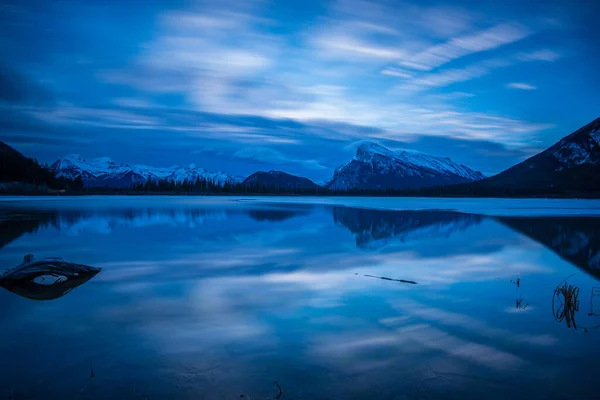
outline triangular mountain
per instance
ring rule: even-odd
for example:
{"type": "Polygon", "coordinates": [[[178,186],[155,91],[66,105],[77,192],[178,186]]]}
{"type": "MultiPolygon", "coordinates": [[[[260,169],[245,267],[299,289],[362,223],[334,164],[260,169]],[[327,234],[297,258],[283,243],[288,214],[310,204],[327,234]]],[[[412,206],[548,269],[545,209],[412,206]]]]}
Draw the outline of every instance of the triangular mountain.
{"type": "Polygon", "coordinates": [[[332,190],[364,190],[411,189],[460,183],[483,179],[483,174],[464,165],[456,163],[448,158],[443,158],[412,151],[405,151],[395,152],[375,143],[367,142],[359,145],[356,154],[352,160],[336,169],[333,177],[326,187],[332,190]]]}

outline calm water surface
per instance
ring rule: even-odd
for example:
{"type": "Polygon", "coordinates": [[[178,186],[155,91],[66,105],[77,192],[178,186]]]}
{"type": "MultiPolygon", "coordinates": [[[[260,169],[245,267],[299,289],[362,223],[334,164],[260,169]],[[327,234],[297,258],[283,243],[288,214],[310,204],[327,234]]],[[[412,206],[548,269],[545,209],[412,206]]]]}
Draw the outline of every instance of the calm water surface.
{"type": "MultiPolygon", "coordinates": [[[[600,392],[600,218],[585,214],[597,214],[590,203],[572,201],[562,211],[540,216],[539,207],[493,204],[494,200],[471,200],[468,212],[452,211],[455,204],[440,202],[402,210],[401,201],[396,202],[396,211],[292,200],[273,204],[269,199],[77,198],[0,202],[0,265],[3,270],[17,266],[28,253],[100,267],[103,271],[59,299],[39,301],[0,288],[0,399],[597,399],[600,392]],[[564,280],[579,289],[575,325],[561,318],[560,298],[553,298],[554,289],[564,280]],[[415,284],[379,279],[381,277],[417,282],[415,284]],[[535,217],[526,209],[538,209],[535,217]]],[[[543,202],[544,208],[563,203],[543,202]]]]}

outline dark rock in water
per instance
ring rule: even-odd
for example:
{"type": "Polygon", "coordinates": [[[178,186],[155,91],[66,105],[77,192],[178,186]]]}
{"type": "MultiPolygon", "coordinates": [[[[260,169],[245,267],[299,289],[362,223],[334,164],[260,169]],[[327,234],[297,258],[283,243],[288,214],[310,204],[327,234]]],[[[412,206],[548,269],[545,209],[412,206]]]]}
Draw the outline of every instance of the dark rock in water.
{"type": "Polygon", "coordinates": [[[59,298],[65,295],[73,289],[87,282],[100,272],[100,268],[79,264],[67,262],[59,258],[47,258],[35,261],[33,255],[26,255],[22,264],[13,269],[7,271],[0,275],[0,286],[20,296],[34,300],[50,300],[59,298]]]}

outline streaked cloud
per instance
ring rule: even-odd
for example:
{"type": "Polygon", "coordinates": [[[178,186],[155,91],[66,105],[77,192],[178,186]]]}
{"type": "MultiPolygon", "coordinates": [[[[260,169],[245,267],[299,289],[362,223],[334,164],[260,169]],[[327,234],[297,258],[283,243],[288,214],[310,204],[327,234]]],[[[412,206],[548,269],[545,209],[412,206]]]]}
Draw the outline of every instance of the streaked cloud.
{"type": "MultiPolygon", "coordinates": [[[[31,154],[52,162],[58,151],[82,152],[82,143],[114,143],[173,149],[172,155],[157,150],[153,155],[176,161],[174,154],[200,154],[201,149],[213,148],[200,163],[219,162],[226,153],[230,162],[247,163],[249,169],[269,158],[275,168],[284,159],[317,180],[330,178],[324,171],[301,160],[319,160],[318,165],[330,169],[348,155],[343,147],[359,140],[383,140],[392,147],[428,142],[431,152],[457,142],[465,148],[446,155],[467,164],[477,163],[476,152],[495,149],[490,158],[507,167],[534,143],[537,149],[548,145],[567,128],[555,116],[538,110],[523,112],[511,106],[507,83],[521,83],[532,71],[518,75],[520,68],[541,71],[534,84],[549,88],[547,70],[558,73],[571,83],[582,78],[573,73],[578,50],[571,45],[578,25],[542,6],[534,13],[513,11],[497,3],[498,14],[477,4],[458,2],[447,4],[408,1],[336,0],[314,4],[301,13],[290,13],[287,5],[259,1],[196,1],[166,8],[160,4],[144,5],[134,21],[118,18],[116,12],[97,12],[95,25],[83,23],[91,11],[82,5],[75,5],[68,12],[81,18],[45,20],[39,10],[24,4],[22,13],[5,15],[6,38],[0,40],[2,52],[11,55],[10,69],[0,67],[0,86],[6,86],[0,108],[2,139],[36,150],[31,154]],[[21,100],[35,87],[44,88],[55,97],[46,102],[21,100]],[[264,149],[238,153],[245,157],[230,158],[244,148],[264,149]],[[74,147],[67,150],[66,131],[74,147]]],[[[119,146],[102,145],[107,156],[119,151],[119,146]]],[[[586,76],[587,84],[571,90],[587,91],[595,77],[586,76]]],[[[589,114],[591,101],[580,101],[589,114]]],[[[483,168],[488,173],[498,166],[483,168]]]]}
{"type": "Polygon", "coordinates": [[[518,41],[528,36],[531,32],[526,28],[518,24],[501,24],[485,30],[471,34],[454,38],[447,42],[442,44],[433,46],[400,62],[400,64],[406,67],[415,69],[428,71],[454,60],[470,54],[491,50],[504,45],[518,41]]]}
{"type": "Polygon", "coordinates": [[[527,83],[517,82],[511,82],[506,85],[507,88],[514,89],[527,90],[527,91],[531,90],[535,90],[538,88],[535,86],[527,83]]]}
{"type": "MultiPolygon", "coordinates": [[[[529,31],[518,24],[501,24],[485,30],[463,35],[409,56],[416,48],[417,42],[407,39],[406,33],[392,27],[395,22],[407,22],[385,16],[392,12],[382,3],[365,12],[370,2],[353,1],[336,3],[324,26],[311,30],[315,34],[301,47],[291,52],[279,38],[268,32],[268,21],[238,12],[209,8],[202,13],[182,12],[171,13],[165,17],[164,34],[153,40],[138,60],[144,69],[170,71],[188,77],[188,88],[183,90],[187,98],[198,110],[219,113],[247,115],[259,115],[271,118],[286,118],[304,121],[324,120],[384,128],[403,128],[392,117],[394,110],[384,99],[390,97],[386,93],[366,94],[358,91],[356,85],[364,74],[359,65],[364,61],[375,63],[420,63],[430,69],[467,54],[489,50],[525,37],[529,31]],[[322,67],[341,57],[359,69],[339,73],[332,81],[333,85],[322,85],[323,77],[319,76],[322,67]],[[297,72],[292,61],[299,57],[299,64],[308,67],[297,72]],[[360,79],[351,81],[343,74],[348,72],[360,79]],[[230,34],[236,34],[233,41],[230,34]]],[[[381,76],[407,80],[407,85],[403,89],[443,87],[454,83],[466,81],[489,74],[501,61],[491,60],[462,69],[446,70],[436,74],[417,76],[403,69],[388,66],[381,69],[381,76]]],[[[434,8],[430,10],[421,6],[420,11],[431,21],[446,20],[446,25],[441,30],[448,34],[462,32],[470,28],[470,13],[456,9],[434,8]],[[444,10],[448,13],[444,19],[444,10]]],[[[176,90],[177,86],[161,84],[159,79],[156,90],[176,90]]],[[[336,66],[328,70],[333,73],[340,68],[336,66]]],[[[410,12],[417,12],[413,4],[410,12]]]]}
{"type": "Polygon", "coordinates": [[[559,53],[552,50],[546,49],[542,49],[544,50],[539,50],[531,52],[520,53],[518,56],[519,59],[523,61],[554,61],[558,60],[561,56],[559,53]]]}
{"type": "Polygon", "coordinates": [[[384,69],[380,72],[384,75],[386,75],[393,76],[403,78],[412,78],[413,74],[397,68],[393,68],[389,67],[384,69]]]}
{"type": "Polygon", "coordinates": [[[358,39],[346,36],[333,36],[329,33],[325,33],[322,38],[315,40],[314,44],[323,52],[322,56],[327,57],[343,56],[347,55],[356,61],[356,58],[364,58],[372,60],[396,60],[405,56],[405,54],[402,50],[390,47],[378,46],[362,41],[358,39]]]}
{"type": "Polygon", "coordinates": [[[399,86],[398,90],[407,91],[416,91],[448,86],[457,83],[470,81],[490,74],[495,70],[510,67],[525,62],[531,62],[538,61],[550,62],[554,61],[559,57],[545,51],[539,52],[521,53],[505,58],[488,59],[460,68],[444,69],[438,72],[429,73],[425,73],[418,75],[411,79],[407,79],[403,85],[399,86]]]}

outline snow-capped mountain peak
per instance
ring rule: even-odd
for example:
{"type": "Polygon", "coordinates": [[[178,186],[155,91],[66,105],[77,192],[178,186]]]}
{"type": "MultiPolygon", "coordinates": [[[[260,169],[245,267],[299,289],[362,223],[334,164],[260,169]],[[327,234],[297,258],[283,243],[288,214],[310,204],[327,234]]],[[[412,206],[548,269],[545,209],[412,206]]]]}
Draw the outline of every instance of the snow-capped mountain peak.
{"type": "Polygon", "coordinates": [[[454,174],[469,180],[478,180],[484,178],[484,175],[478,171],[475,171],[461,164],[454,163],[449,157],[437,157],[416,151],[403,149],[399,151],[393,151],[378,144],[371,142],[367,142],[359,145],[354,159],[363,163],[373,162],[375,158],[380,157],[380,162],[387,158],[392,163],[402,163],[420,168],[425,168],[445,174],[454,174]]]}
{"type": "Polygon", "coordinates": [[[110,173],[120,169],[124,169],[131,168],[126,164],[117,163],[108,157],[103,157],[86,160],[81,156],[77,154],[71,154],[55,162],[52,167],[59,167],[62,169],[69,168],[80,169],[92,173],[110,173]]]}
{"type": "Polygon", "coordinates": [[[466,166],[454,162],[449,158],[437,157],[410,150],[393,151],[374,142],[363,142],[358,147],[355,155],[351,161],[337,168],[332,179],[328,184],[329,188],[336,190],[361,189],[396,189],[413,188],[465,182],[482,179],[484,175],[466,166]]]}
{"type": "Polygon", "coordinates": [[[51,168],[58,177],[64,177],[72,179],[81,176],[86,186],[91,187],[105,186],[114,187],[127,187],[137,183],[141,183],[151,180],[167,179],[178,183],[194,181],[199,178],[212,181],[221,185],[236,182],[236,178],[224,172],[209,172],[195,164],[191,164],[187,166],[173,166],[165,168],[157,168],[144,165],[132,165],[116,162],[107,156],[88,160],[77,154],[70,154],[52,164],[51,168]]]}
{"type": "Polygon", "coordinates": [[[374,156],[379,155],[392,158],[396,158],[397,156],[394,152],[376,143],[372,142],[362,142],[358,147],[354,159],[358,161],[364,162],[368,162],[372,160],[374,156]]]}

